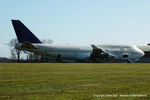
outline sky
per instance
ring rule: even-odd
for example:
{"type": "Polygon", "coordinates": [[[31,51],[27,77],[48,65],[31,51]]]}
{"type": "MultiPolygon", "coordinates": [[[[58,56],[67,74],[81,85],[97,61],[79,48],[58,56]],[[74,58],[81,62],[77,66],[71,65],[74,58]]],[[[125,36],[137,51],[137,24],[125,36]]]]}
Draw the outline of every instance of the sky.
{"type": "Polygon", "coordinates": [[[0,0],[0,57],[10,57],[9,46],[5,45],[12,39],[16,37],[14,30],[11,23],[11,19],[16,19],[22,21],[40,40],[45,39],[51,39],[55,42],[52,44],[73,45],[80,45],[103,44],[114,44],[141,45],[145,45],[150,42],[150,0],[0,0]]]}

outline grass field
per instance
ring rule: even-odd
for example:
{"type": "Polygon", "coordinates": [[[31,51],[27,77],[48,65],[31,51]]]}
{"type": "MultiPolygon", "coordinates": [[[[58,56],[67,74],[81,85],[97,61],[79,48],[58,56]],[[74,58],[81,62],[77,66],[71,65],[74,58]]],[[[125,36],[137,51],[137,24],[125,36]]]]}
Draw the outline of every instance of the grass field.
{"type": "Polygon", "coordinates": [[[56,100],[119,100],[128,100],[126,99],[133,100],[150,100],[150,64],[106,64],[78,63],[52,63],[54,64],[48,63],[38,63],[34,64],[30,63],[29,64],[25,63],[0,63],[0,100],[56,100]],[[96,95],[104,95],[104,97],[96,97],[96,95]],[[108,97],[113,95],[117,95],[117,97],[108,97]],[[125,97],[118,96],[120,95],[128,95],[125,97]],[[147,95],[145,96],[139,96],[141,95],[147,95]],[[128,98],[127,96],[132,96],[128,98]]]}

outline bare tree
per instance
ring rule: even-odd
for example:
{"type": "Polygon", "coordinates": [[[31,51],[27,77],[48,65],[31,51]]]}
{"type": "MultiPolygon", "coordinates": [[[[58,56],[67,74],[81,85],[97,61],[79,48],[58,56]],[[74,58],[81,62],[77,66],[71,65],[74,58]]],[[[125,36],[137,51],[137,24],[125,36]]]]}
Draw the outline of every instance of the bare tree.
{"type": "MultiPolygon", "coordinates": [[[[20,54],[22,53],[26,54],[27,59],[26,57],[27,61],[33,61],[34,58],[35,61],[39,61],[41,58],[41,61],[44,61],[45,59],[45,55],[41,55],[26,51],[21,52],[23,51],[18,49],[15,47],[16,42],[17,44],[18,42],[18,41],[15,37],[15,39],[10,40],[9,44],[8,44],[10,47],[11,58],[13,59],[17,59],[17,62],[21,61],[20,60],[20,54]]],[[[54,42],[50,39],[43,39],[42,42],[46,44],[51,44],[54,42]]]]}
{"type": "MultiPolygon", "coordinates": [[[[53,42],[53,40],[49,39],[43,39],[42,42],[46,44],[52,44],[53,42]]],[[[41,59],[43,62],[46,58],[46,55],[41,54],[43,55],[41,55],[41,59]]]]}
{"type": "MultiPolygon", "coordinates": [[[[31,62],[34,60],[36,62],[43,61],[41,62],[45,61],[46,57],[45,55],[41,54],[41,55],[36,53],[25,51],[23,52],[26,54],[26,58],[28,62],[32,61],[31,62]]],[[[54,42],[50,39],[43,39],[42,42],[46,44],[52,44],[54,42]]]]}
{"type": "Polygon", "coordinates": [[[23,51],[26,56],[27,63],[28,62],[34,62],[32,61],[37,62],[38,62],[40,58],[38,57],[40,56],[42,56],[35,53],[27,51],[23,51]]]}
{"type": "Polygon", "coordinates": [[[13,59],[17,59],[17,63],[18,61],[19,63],[20,59],[21,50],[17,49],[15,46],[16,43],[18,43],[18,40],[15,38],[11,40],[10,41],[8,44],[10,47],[11,58],[13,59]]]}
{"type": "Polygon", "coordinates": [[[34,53],[27,51],[24,50],[23,52],[26,56],[26,61],[28,62],[32,62],[33,58],[32,60],[32,54],[34,53]]]}
{"type": "Polygon", "coordinates": [[[49,39],[43,39],[42,42],[46,44],[52,44],[53,42],[53,40],[49,39]]]}

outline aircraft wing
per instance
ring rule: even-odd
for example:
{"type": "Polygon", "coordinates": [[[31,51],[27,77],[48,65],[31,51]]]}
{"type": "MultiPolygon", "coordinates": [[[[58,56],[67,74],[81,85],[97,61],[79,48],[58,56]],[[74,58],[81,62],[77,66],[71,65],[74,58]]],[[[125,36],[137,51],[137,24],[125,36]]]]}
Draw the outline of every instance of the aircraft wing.
{"type": "MultiPolygon", "coordinates": [[[[113,54],[110,52],[109,53],[94,45],[91,45],[93,49],[91,55],[90,56],[90,60],[95,61],[96,61],[97,57],[99,59],[107,59],[105,60],[113,59],[117,58],[117,55],[113,54]]],[[[134,62],[130,59],[126,59],[128,58],[124,59],[125,60],[129,63],[133,63],[134,62]]]]}
{"type": "Polygon", "coordinates": [[[92,45],[91,45],[93,49],[93,51],[98,51],[96,52],[103,53],[104,51],[102,49],[97,47],[98,46],[92,45]]]}
{"type": "Polygon", "coordinates": [[[96,47],[98,46],[92,45],[91,46],[93,49],[91,54],[90,55],[90,60],[91,58],[94,62],[96,58],[108,58],[109,56],[109,54],[100,48],[96,47]]]}

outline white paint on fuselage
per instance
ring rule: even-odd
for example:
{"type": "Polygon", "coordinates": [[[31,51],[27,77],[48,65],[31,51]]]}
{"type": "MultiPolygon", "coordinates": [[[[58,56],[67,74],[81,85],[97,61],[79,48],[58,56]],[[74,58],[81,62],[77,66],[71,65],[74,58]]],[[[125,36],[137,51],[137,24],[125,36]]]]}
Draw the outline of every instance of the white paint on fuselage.
{"type": "Polygon", "coordinates": [[[117,55],[116,58],[119,59],[124,59],[122,58],[123,56],[123,55],[127,54],[128,56],[128,58],[133,59],[142,58],[140,57],[144,56],[144,52],[135,46],[127,45],[98,45],[97,47],[101,48],[102,50],[110,54],[117,55]]]}
{"type": "MultiPolygon", "coordinates": [[[[31,44],[33,45],[38,49],[27,49],[28,51],[35,52],[41,54],[48,55],[46,56],[57,58],[59,54],[60,56],[61,54],[61,59],[74,60],[82,60],[89,59],[90,55],[92,51],[93,50],[91,46],[72,46],[68,45],[70,46],[64,45],[66,46],[59,45],[43,44],[31,44]]],[[[129,59],[131,59],[135,60],[141,58],[143,55],[144,57],[144,52],[135,46],[123,45],[96,45],[98,48],[103,50],[105,52],[110,54],[108,55],[112,55],[116,58],[114,59],[124,59],[123,56],[127,54],[129,59]]]]}
{"type": "Polygon", "coordinates": [[[89,47],[77,46],[63,46],[55,45],[51,45],[41,44],[43,45],[39,44],[32,44],[37,48],[36,51],[37,53],[41,53],[51,57],[57,58],[58,55],[61,55],[61,59],[74,60],[79,60],[88,59],[90,56],[91,51],[92,53],[92,49],[89,45],[89,47]]]}

